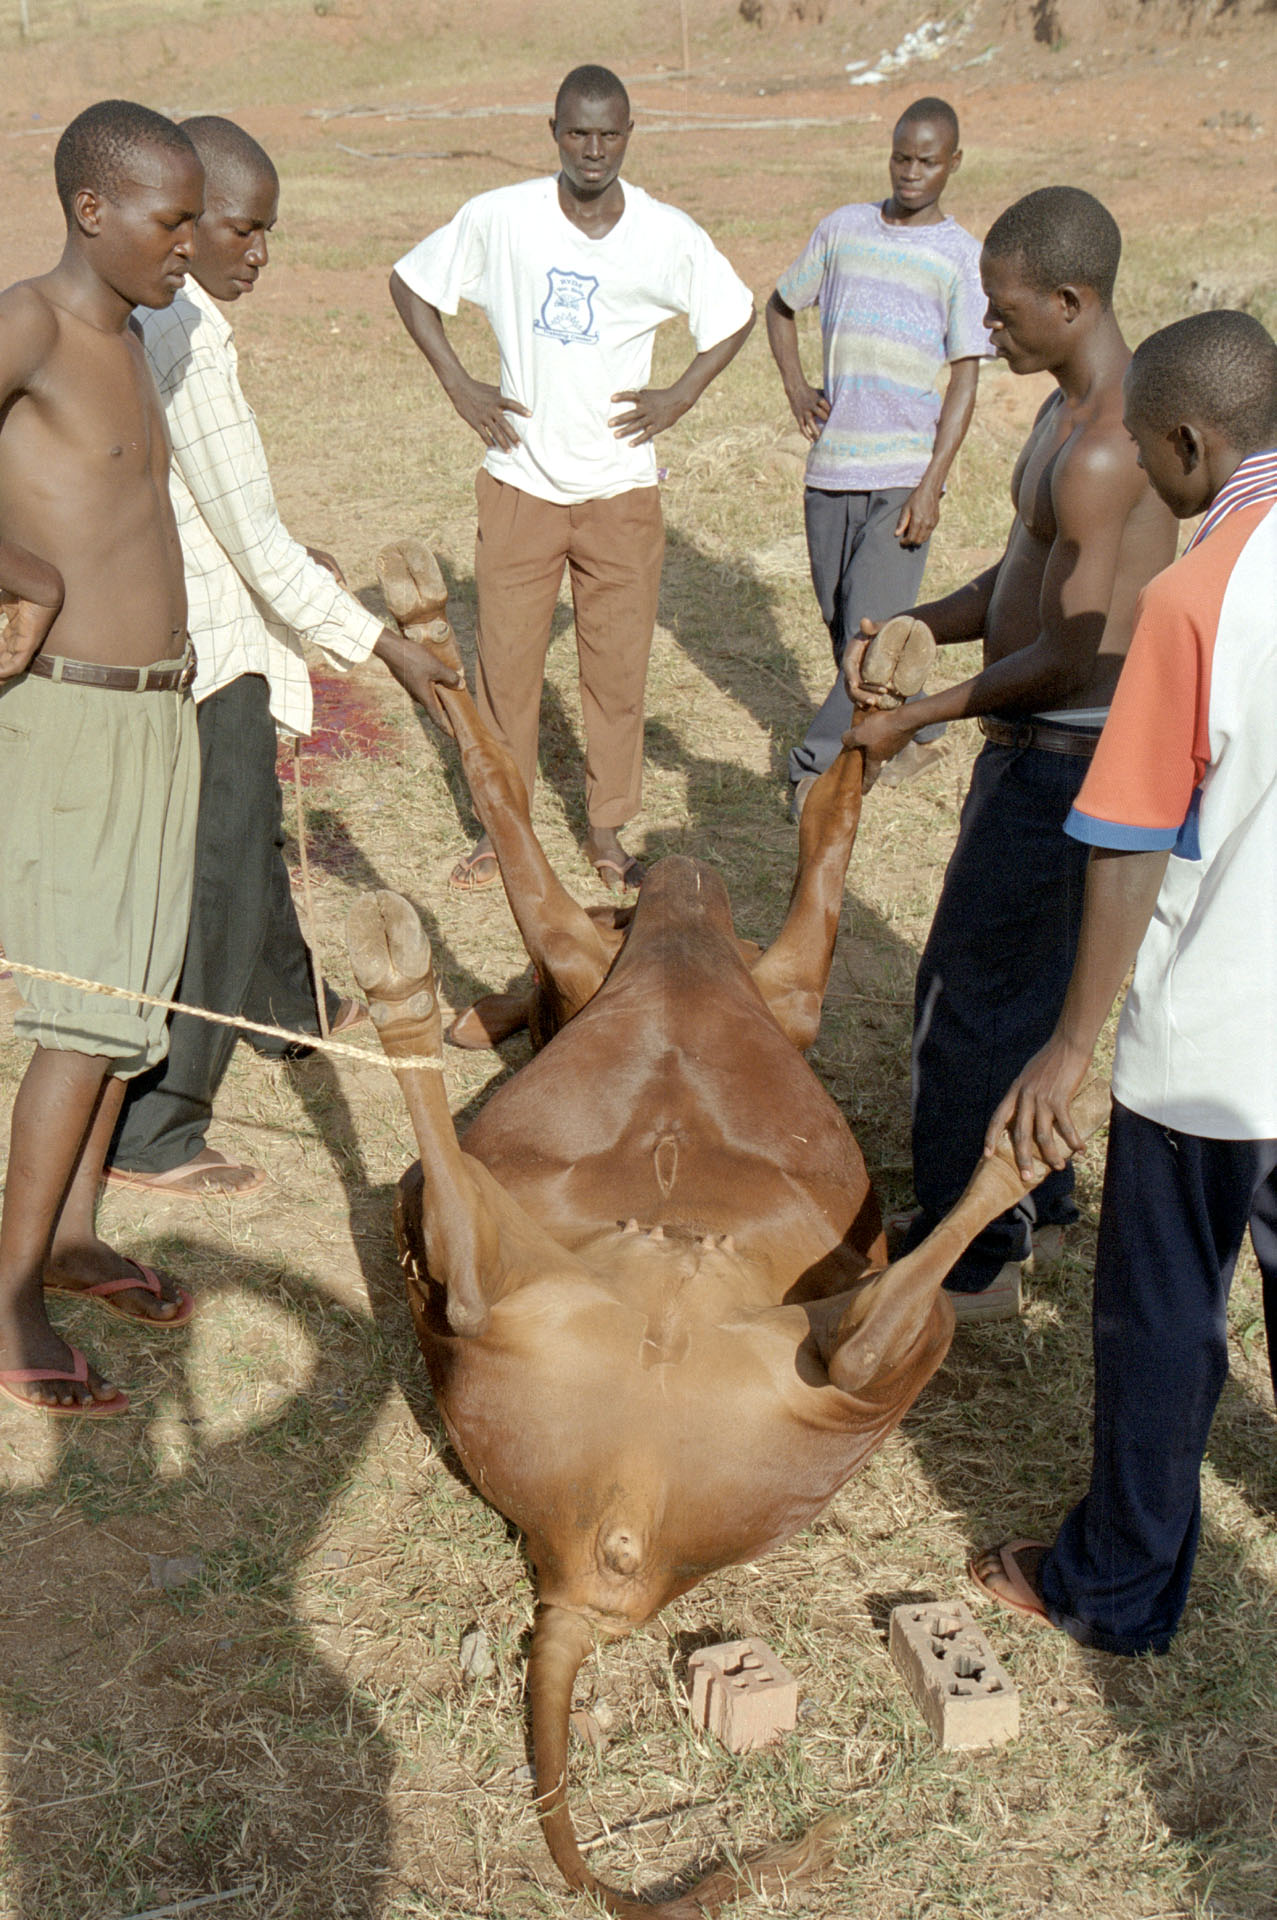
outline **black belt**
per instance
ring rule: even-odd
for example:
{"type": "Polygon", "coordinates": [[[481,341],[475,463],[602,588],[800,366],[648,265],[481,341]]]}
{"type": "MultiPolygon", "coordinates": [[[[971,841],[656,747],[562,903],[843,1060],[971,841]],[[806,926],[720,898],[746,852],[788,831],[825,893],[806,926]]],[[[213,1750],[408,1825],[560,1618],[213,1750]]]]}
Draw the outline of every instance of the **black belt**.
{"type": "Polygon", "coordinates": [[[993,743],[1012,748],[1030,747],[1051,752],[1090,758],[1100,737],[1099,730],[1093,731],[1067,728],[1048,721],[1009,721],[986,715],[980,717],[978,723],[981,732],[993,743]]]}

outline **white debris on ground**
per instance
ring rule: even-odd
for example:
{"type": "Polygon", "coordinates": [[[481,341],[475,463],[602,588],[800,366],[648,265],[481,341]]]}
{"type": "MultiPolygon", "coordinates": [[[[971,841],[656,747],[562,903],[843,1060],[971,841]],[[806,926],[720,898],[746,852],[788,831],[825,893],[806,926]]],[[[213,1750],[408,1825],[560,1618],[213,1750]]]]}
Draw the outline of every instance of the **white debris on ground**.
{"type": "Polygon", "coordinates": [[[894,73],[915,62],[936,59],[962,36],[963,27],[954,32],[946,21],[934,20],[925,22],[905,36],[894,51],[883,50],[874,64],[861,60],[847,63],[845,70],[850,76],[849,84],[853,86],[882,83],[894,73]]]}

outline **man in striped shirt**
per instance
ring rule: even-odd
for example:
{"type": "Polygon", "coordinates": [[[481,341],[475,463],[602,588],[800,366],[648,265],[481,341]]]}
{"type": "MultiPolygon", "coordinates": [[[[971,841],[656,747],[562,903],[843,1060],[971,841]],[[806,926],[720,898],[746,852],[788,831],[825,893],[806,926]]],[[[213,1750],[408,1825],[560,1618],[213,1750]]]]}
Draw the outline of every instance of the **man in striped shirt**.
{"type": "Polygon", "coordinates": [[[1136,969],[1117,1035],[1112,1112],[1095,1275],[1095,1443],[1090,1487],[1053,1544],[1013,1539],[978,1556],[972,1574],[994,1599],[1059,1626],[1080,1642],[1121,1655],[1165,1651],[1183,1612],[1200,1526],[1200,1465],[1228,1367],[1225,1308],[1235,1262],[1248,1225],[1261,1272],[1270,1368],[1277,1383],[1277,627],[1277,346],[1253,316],[1218,310],[1180,321],[1142,343],[1125,378],[1125,420],[1151,482],[1179,518],[1208,513],[1184,556],[1145,588],[1127,663],[1089,773],[1065,829],[1091,851],[1078,958],[1054,1034],[1014,1083],[990,1122],[986,1152],[1009,1122],[1018,1163],[1029,1178],[1034,1151],[1055,1169],[1081,1144],[1069,1109],[1132,960],[1136,969]]]}
{"type": "MultiPolygon", "coordinates": [[[[805,473],[804,514],[813,584],[838,667],[863,618],[878,619],[916,599],[948,472],[973,416],[980,358],[992,355],[979,276],[979,242],[941,208],[941,195],[962,161],[958,119],[947,101],[924,97],[906,109],[893,131],[889,167],[892,192],[886,201],[845,205],[822,219],[798,259],[782,275],[766,307],[768,337],[794,417],[811,446],[805,473]],[[811,387],[801,365],[795,312],[815,304],[820,314],[823,370],[820,388],[811,387]]],[[[836,759],[853,713],[840,674],[788,764],[792,811],[796,816],[813,780],[836,759]]]]}

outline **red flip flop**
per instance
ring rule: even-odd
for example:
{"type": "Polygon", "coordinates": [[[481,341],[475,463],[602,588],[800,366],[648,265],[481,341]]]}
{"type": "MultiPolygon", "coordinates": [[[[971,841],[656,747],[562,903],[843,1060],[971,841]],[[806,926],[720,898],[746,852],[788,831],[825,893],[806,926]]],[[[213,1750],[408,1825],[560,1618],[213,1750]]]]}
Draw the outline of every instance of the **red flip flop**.
{"type": "Polygon", "coordinates": [[[14,1386],[20,1384],[36,1384],[65,1381],[87,1386],[88,1376],[88,1363],[82,1352],[71,1346],[74,1367],[72,1371],[36,1368],[1,1370],[0,1375],[0,1392],[25,1412],[65,1418],[94,1418],[109,1417],[125,1413],[130,1407],[129,1397],[118,1389],[109,1401],[95,1401],[69,1406],[39,1404],[13,1391],[14,1386]]]}
{"type": "Polygon", "coordinates": [[[166,1319],[153,1319],[114,1303],[111,1296],[126,1290],[144,1290],[158,1299],[164,1298],[162,1284],[153,1269],[139,1262],[130,1260],[139,1278],[127,1276],[98,1283],[87,1288],[74,1288],[46,1282],[45,1294],[59,1294],[73,1298],[94,1300],[115,1317],[160,1330],[170,1330],[181,1326],[190,1320],[195,1310],[195,1299],[184,1289],[178,1288],[178,1313],[166,1319]]]}
{"type": "Polygon", "coordinates": [[[1009,1610],[1028,1616],[1047,1626],[1054,1626],[1041,1597],[1030,1584],[1015,1558],[1016,1554],[1027,1549],[1035,1549],[1044,1552],[1049,1551],[1049,1543],[1017,1537],[986,1549],[968,1563],[968,1575],[979,1590],[989,1599],[1009,1610]],[[991,1570],[991,1579],[978,1572],[979,1564],[995,1555],[1007,1587],[993,1584],[998,1575],[991,1570]]]}

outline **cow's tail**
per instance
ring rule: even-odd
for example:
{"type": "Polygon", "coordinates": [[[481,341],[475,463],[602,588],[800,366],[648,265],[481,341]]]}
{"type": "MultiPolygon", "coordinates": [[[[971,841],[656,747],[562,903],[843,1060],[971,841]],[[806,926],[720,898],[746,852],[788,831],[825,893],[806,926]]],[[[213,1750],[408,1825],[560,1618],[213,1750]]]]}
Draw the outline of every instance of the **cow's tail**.
{"type": "Polygon", "coordinates": [[[621,1920],[651,1920],[656,1913],[668,1920],[701,1920],[728,1899],[753,1890],[772,1891],[801,1880],[818,1870],[831,1857],[833,1836],[845,1816],[829,1816],[795,1842],[779,1846],[736,1866],[719,1868],[676,1899],[657,1902],[640,1901],[601,1882],[586,1863],[579,1849],[568,1803],[567,1778],[568,1735],[573,1686],[580,1667],[594,1645],[594,1632],[584,1616],[556,1605],[538,1608],[529,1665],[529,1683],[539,1819],[552,1856],[570,1887],[591,1893],[621,1920]]]}

